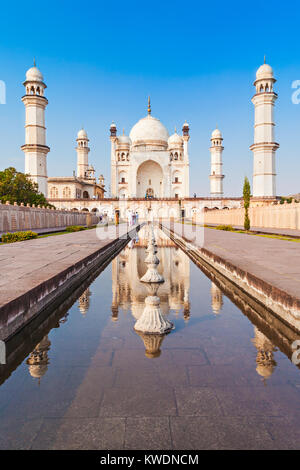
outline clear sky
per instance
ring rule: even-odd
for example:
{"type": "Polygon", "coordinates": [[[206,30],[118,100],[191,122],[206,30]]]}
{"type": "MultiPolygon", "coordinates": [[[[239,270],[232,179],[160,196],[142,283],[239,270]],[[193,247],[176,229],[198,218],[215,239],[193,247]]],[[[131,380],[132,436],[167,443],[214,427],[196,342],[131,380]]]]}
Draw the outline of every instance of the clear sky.
{"type": "Polygon", "coordinates": [[[186,119],[190,125],[190,192],[202,196],[209,196],[210,147],[210,135],[217,123],[224,136],[224,195],[240,196],[244,176],[252,177],[252,154],[249,148],[253,141],[253,107],[251,100],[256,69],[262,64],[265,55],[278,80],[275,86],[279,96],[276,106],[276,140],[281,144],[277,156],[277,194],[300,193],[300,148],[298,143],[300,124],[300,106],[292,103],[292,82],[300,78],[299,32],[300,5],[292,2],[190,1],[106,1],[38,1],[38,3],[19,1],[1,3],[0,52],[0,79],[7,84],[7,104],[0,106],[0,134],[1,138],[0,167],[15,166],[19,171],[24,171],[24,156],[20,148],[24,141],[24,107],[21,101],[26,70],[32,66],[34,56],[48,86],[46,93],[49,103],[46,111],[47,143],[51,148],[48,158],[48,176],[70,176],[76,167],[75,139],[77,131],[84,125],[90,139],[90,161],[96,169],[98,175],[103,172],[108,188],[110,176],[110,151],[109,126],[114,119],[120,134],[124,126],[127,135],[134,123],[147,114],[147,96],[151,96],[152,114],[161,120],[172,134],[176,125],[179,130],[186,119]]]}

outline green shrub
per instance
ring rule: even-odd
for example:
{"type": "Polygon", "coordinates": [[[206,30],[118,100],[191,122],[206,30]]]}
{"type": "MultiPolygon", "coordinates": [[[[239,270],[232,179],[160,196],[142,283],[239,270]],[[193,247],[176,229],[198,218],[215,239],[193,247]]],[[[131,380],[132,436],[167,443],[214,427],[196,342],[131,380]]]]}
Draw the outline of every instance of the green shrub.
{"type": "Polygon", "coordinates": [[[69,232],[76,232],[80,231],[85,230],[85,227],[81,226],[77,226],[73,225],[75,226],[70,226],[66,228],[66,231],[69,232]]]}
{"type": "Polygon", "coordinates": [[[23,231],[19,232],[9,233],[2,235],[1,241],[4,243],[12,243],[25,240],[34,239],[38,237],[38,234],[32,231],[23,231]]]}
{"type": "Polygon", "coordinates": [[[233,229],[232,225],[219,225],[215,228],[219,230],[230,231],[234,231],[234,227],[233,229]]]}

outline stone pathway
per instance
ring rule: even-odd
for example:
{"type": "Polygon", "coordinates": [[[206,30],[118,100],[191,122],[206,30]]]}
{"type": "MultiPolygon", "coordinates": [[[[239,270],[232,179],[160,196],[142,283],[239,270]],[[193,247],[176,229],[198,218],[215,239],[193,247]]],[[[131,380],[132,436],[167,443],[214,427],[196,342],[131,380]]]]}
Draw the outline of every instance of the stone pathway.
{"type": "MultiPolygon", "coordinates": [[[[290,229],[284,228],[286,229],[272,228],[254,227],[256,226],[252,227],[251,226],[251,231],[260,233],[273,234],[285,236],[290,236],[300,238],[300,230],[290,229]]],[[[232,227],[238,230],[242,230],[245,228],[242,226],[235,225],[232,227]]],[[[208,224],[212,226],[217,226],[221,224],[208,224]]]]}
{"type": "MultiPolygon", "coordinates": [[[[180,236],[185,238],[190,241],[196,246],[201,247],[201,239],[205,240],[202,247],[217,255],[241,269],[256,276],[261,279],[299,299],[300,299],[300,244],[288,241],[261,237],[216,230],[200,227],[200,233],[195,231],[198,227],[174,223],[174,231],[180,236]]],[[[167,228],[170,224],[164,224],[167,228]]]]}
{"type": "Polygon", "coordinates": [[[47,280],[97,251],[115,239],[127,233],[127,224],[121,224],[118,226],[100,227],[101,239],[98,238],[96,233],[97,229],[83,231],[14,243],[0,246],[0,267],[1,271],[0,284],[0,308],[9,301],[25,293],[38,285],[42,282],[47,280]]]}

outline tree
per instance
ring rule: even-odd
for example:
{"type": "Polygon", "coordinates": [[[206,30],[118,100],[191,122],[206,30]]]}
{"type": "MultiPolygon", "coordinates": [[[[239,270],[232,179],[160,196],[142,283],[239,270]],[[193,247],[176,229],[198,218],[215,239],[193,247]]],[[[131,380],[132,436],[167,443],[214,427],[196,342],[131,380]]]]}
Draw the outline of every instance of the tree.
{"type": "Polygon", "coordinates": [[[245,230],[249,230],[250,228],[250,221],[248,213],[248,211],[250,204],[251,190],[249,181],[247,177],[245,177],[244,182],[243,192],[244,204],[245,211],[244,222],[244,228],[245,230]]]}
{"type": "Polygon", "coordinates": [[[48,203],[44,195],[38,191],[38,187],[37,183],[31,181],[27,174],[19,172],[13,167],[10,167],[0,172],[0,200],[3,202],[9,201],[11,203],[17,202],[17,204],[23,203],[32,205],[32,204],[44,206],[49,207],[54,207],[48,203]]]}

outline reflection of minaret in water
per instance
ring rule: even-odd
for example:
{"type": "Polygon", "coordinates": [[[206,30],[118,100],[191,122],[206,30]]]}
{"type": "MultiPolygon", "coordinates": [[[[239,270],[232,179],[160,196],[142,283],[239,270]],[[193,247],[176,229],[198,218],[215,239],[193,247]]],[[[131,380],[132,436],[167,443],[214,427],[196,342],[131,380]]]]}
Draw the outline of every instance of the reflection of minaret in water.
{"type": "Polygon", "coordinates": [[[91,295],[90,289],[88,287],[79,298],[78,300],[79,304],[79,309],[83,316],[85,316],[89,308],[90,303],[90,299],[89,298],[91,295]]]}
{"type": "Polygon", "coordinates": [[[189,291],[190,290],[186,289],[184,291],[184,304],[183,317],[185,322],[187,322],[190,318],[190,308],[189,295],[189,291]]]}
{"type": "Polygon", "coordinates": [[[274,358],[274,353],[276,350],[275,346],[272,343],[257,327],[254,327],[254,331],[255,337],[251,340],[255,346],[257,350],[257,356],[256,361],[257,365],[256,370],[258,374],[265,380],[271,377],[271,376],[274,371],[274,369],[277,364],[274,358]]]}
{"type": "Polygon", "coordinates": [[[118,322],[118,304],[116,304],[112,303],[111,310],[112,314],[111,317],[112,321],[116,322],[117,320],[118,322]]]}
{"type": "Polygon", "coordinates": [[[218,288],[216,284],[213,281],[211,284],[211,303],[212,309],[215,314],[219,314],[222,308],[223,304],[223,294],[220,288],[218,288]]]}
{"type": "Polygon", "coordinates": [[[112,262],[112,299],[111,310],[112,314],[111,318],[113,322],[118,320],[118,308],[119,304],[118,291],[118,258],[115,258],[112,262]]]}
{"type": "Polygon", "coordinates": [[[35,348],[30,355],[26,362],[29,366],[29,372],[32,377],[36,378],[40,381],[41,378],[46,374],[48,367],[49,360],[48,357],[48,352],[50,348],[51,344],[50,339],[49,341],[47,334],[41,341],[41,342],[37,344],[35,348]]]}

